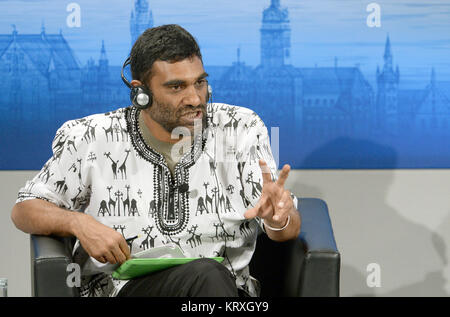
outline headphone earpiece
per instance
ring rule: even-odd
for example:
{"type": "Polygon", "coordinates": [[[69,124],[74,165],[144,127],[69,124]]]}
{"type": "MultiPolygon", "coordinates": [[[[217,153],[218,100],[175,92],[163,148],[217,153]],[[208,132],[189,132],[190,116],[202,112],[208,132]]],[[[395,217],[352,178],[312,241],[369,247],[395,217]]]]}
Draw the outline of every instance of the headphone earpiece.
{"type": "Polygon", "coordinates": [[[152,102],[152,93],[148,88],[143,85],[139,86],[134,86],[125,78],[124,71],[125,67],[131,64],[131,57],[128,57],[124,63],[121,72],[121,77],[126,86],[130,88],[130,99],[133,105],[134,106],[142,110],[147,108],[151,106],[152,102]]]}
{"type": "Polygon", "coordinates": [[[130,99],[133,105],[141,110],[150,107],[152,103],[152,95],[150,91],[144,86],[136,86],[131,88],[130,93],[130,99]]]}

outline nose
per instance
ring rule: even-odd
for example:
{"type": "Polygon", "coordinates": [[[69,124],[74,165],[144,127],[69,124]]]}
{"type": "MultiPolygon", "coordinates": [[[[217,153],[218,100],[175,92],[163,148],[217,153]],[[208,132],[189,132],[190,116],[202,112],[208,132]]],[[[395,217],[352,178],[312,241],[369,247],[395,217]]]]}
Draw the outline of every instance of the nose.
{"type": "Polygon", "coordinates": [[[197,106],[201,104],[202,102],[201,98],[200,91],[196,89],[193,85],[190,85],[186,90],[186,94],[184,98],[184,104],[186,105],[197,106]]]}

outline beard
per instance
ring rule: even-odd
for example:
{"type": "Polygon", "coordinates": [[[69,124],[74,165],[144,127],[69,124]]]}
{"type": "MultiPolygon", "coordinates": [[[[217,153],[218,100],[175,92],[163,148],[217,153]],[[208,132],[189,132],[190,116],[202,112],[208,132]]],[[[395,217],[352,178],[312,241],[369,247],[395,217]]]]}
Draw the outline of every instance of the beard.
{"type": "Polygon", "coordinates": [[[169,103],[160,102],[155,98],[151,107],[145,110],[149,114],[151,118],[162,126],[167,132],[171,133],[176,128],[183,127],[188,128],[192,136],[194,131],[194,122],[187,122],[184,120],[186,114],[201,111],[201,119],[195,119],[197,120],[201,120],[201,132],[206,128],[207,120],[207,105],[206,103],[195,106],[189,105],[178,108],[169,103]]]}

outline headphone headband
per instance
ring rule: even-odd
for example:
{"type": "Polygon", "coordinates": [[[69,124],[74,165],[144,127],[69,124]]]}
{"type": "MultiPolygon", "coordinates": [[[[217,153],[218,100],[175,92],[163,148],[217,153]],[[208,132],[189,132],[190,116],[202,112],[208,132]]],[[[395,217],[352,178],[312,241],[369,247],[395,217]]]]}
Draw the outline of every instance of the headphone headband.
{"type": "Polygon", "coordinates": [[[132,88],[132,87],[131,83],[127,80],[124,74],[124,71],[125,67],[131,64],[131,57],[128,57],[125,61],[122,68],[121,73],[121,77],[123,81],[127,87],[132,88]]]}

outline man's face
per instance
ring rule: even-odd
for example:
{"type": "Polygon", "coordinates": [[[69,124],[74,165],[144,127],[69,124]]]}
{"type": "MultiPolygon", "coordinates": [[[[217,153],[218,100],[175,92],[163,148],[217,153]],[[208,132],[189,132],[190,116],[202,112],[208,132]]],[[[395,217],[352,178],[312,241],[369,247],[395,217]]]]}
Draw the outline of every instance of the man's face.
{"type": "Polygon", "coordinates": [[[153,95],[153,102],[151,107],[146,110],[153,120],[160,124],[164,129],[170,133],[177,127],[187,127],[192,133],[194,130],[194,121],[201,120],[202,124],[202,128],[205,128],[206,120],[207,86],[206,75],[201,59],[196,56],[173,63],[162,61],[157,61],[153,63],[150,80],[147,84],[153,95]]]}

